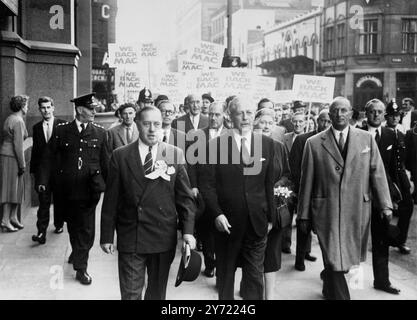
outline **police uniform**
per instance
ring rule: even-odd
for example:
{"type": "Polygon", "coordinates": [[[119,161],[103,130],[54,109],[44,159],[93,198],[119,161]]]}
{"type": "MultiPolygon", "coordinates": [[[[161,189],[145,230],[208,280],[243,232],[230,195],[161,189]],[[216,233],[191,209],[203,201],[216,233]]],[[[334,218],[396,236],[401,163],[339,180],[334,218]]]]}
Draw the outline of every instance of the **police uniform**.
{"type": "MultiPolygon", "coordinates": [[[[394,146],[394,151],[395,165],[393,169],[394,171],[392,174],[394,182],[398,188],[400,193],[401,199],[398,203],[398,210],[394,214],[398,215],[398,223],[397,225],[400,231],[400,235],[397,239],[397,243],[401,253],[409,254],[409,249],[405,245],[407,238],[410,221],[413,211],[413,200],[410,191],[411,186],[408,177],[406,173],[405,162],[406,157],[405,136],[400,130],[394,129],[396,136],[396,142],[394,146]]],[[[387,116],[392,115],[401,115],[401,110],[394,100],[387,105],[386,114],[387,116]]]]}
{"type": "MultiPolygon", "coordinates": [[[[57,184],[65,210],[64,218],[67,223],[72,249],[71,259],[74,268],[77,272],[77,280],[84,284],[91,284],[91,279],[86,272],[87,268],[89,251],[93,245],[95,230],[95,210],[101,194],[105,188],[105,178],[107,173],[106,141],[106,133],[104,128],[94,123],[86,123],[83,129],[78,120],[57,125],[55,140],[51,150],[57,169],[57,184]]],[[[70,100],[78,107],[82,106],[92,110],[97,104],[93,93],[70,100]]]]}
{"type": "Polygon", "coordinates": [[[138,99],[137,104],[140,105],[140,103],[153,103],[152,94],[150,90],[145,87],[144,89],[140,91],[138,99]]]}

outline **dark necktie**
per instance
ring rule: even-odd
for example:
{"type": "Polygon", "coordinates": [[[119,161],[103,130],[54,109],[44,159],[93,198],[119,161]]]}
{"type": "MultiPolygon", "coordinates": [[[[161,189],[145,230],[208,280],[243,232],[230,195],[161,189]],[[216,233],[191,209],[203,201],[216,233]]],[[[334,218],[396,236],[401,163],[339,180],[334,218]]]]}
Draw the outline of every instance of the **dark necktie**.
{"type": "Polygon", "coordinates": [[[339,141],[339,149],[341,154],[343,154],[344,149],[345,145],[345,139],[343,135],[343,132],[340,132],[339,141]]]}
{"type": "Polygon", "coordinates": [[[241,140],[241,152],[242,160],[245,165],[249,165],[250,163],[250,155],[248,150],[246,146],[246,142],[247,140],[244,136],[241,140]]]}
{"type": "Polygon", "coordinates": [[[86,124],[82,123],[81,126],[81,132],[79,133],[83,134],[86,129],[86,124]]]}
{"type": "Polygon", "coordinates": [[[146,155],[144,164],[143,168],[144,170],[145,176],[151,173],[152,173],[153,164],[152,153],[152,148],[153,147],[149,146],[149,150],[147,155],[146,155]]]}
{"type": "Polygon", "coordinates": [[[163,141],[165,143],[167,143],[167,136],[168,135],[164,134],[163,141]]]}
{"type": "Polygon", "coordinates": [[[375,139],[378,145],[379,145],[380,141],[380,137],[379,130],[376,130],[375,139]]]}

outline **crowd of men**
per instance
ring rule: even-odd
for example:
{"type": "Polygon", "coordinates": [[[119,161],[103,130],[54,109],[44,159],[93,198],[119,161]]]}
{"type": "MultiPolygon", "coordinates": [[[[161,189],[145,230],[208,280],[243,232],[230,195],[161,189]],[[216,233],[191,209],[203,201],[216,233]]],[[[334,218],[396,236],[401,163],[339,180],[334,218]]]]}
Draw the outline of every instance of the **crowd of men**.
{"type": "MultiPolygon", "coordinates": [[[[374,98],[365,105],[366,124],[352,119],[353,110],[348,99],[337,97],[330,105],[312,109],[300,101],[295,101],[289,109],[264,98],[256,105],[244,96],[231,96],[225,101],[216,101],[208,94],[186,96],[181,112],[164,94],[153,100],[151,91],[145,88],[140,94],[137,104],[128,103],[121,105],[116,113],[118,120],[106,130],[93,122],[97,105],[94,93],[73,99],[76,115],[74,121],[67,122],[54,118],[53,99],[39,99],[39,110],[44,119],[33,127],[34,142],[31,171],[34,175],[35,189],[39,195],[38,232],[32,240],[45,245],[49,218],[49,208],[53,197],[55,233],[62,233],[65,220],[67,224],[72,250],[68,262],[73,264],[77,281],[88,286],[93,280],[87,271],[89,251],[94,243],[96,207],[103,191],[104,197],[101,215],[100,245],[105,253],[113,254],[116,232],[121,299],[141,299],[147,273],[146,299],[164,299],[170,266],[175,256],[177,231],[181,231],[184,244],[203,252],[206,277],[215,277],[220,299],[234,299],[234,276],[237,267],[241,267],[245,286],[243,299],[264,299],[263,265],[268,235],[273,228],[278,228],[274,195],[276,160],[283,155],[291,170],[288,185],[295,195],[288,204],[291,215],[297,214],[295,270],[305,271],[304,260],[315,261],[316,257],[310,254],[312,233],[317,235],[323,255],[323,294],[326,299],[350,299],[344,274],[365,259],[369,230],[372,238],[372,257],[375,288],[393,294],[400,293],[389,281],[388,260],[389,246],[396,246],[403,255],[411,252],[406,243],[415,196],[411,192],[411,181],[417,180],[417,114],[411,99],[405,98],[401,107],[394,100],[386,105],[374,98]],[[272,109],[275,123],[266,124],[260,129],[254,121],[262,109],[272,109]],[[277,154],[277,144],[282,146],[282,154],[277,154]],[[261,133],[267,130],[272,133],[269,138],[261,133]],[[393,224],[393,216],[398,218],[398,223],[393,224]]],[[[282,229],[282,253],[291,253],[292,225],[282,229]]]]}

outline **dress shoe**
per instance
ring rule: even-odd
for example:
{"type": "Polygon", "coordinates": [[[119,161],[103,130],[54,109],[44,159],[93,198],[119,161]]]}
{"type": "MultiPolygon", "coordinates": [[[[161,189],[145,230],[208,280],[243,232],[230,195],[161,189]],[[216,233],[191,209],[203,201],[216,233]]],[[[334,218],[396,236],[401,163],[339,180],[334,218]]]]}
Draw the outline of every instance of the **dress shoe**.
{"type": "Polygon", "coordinates": [[[306,267],[305,269],[305,264],[303,263],[295,263],[295,269],[302,272],[303,271],[305,271],[306,267]]]}
{"type": "Polygon", "coordinates": [[[60,228],[56,228],[54,232],[55,234],[59,234],[63,233],[63,229],[61,226],[60,228]]]}
{"type": "Polygon", "coordinates": [[[378,290],[384,291],[391,294],[397,294],[397,296],[400,292],[400,289],[398,289],[396,288],[391,285],[382,286],[376,285],[374,283],[374,288],[378,290]]]}
{"type": "Polygon", "coordinates": [[[19,230],[20,230],[24,229],[24,225],[17,221],[11,220],[10,221],[11,225],[18,229],[19,230]]]}
{"type": "Polygon", "coordinates": [[[213,276],[215,275],[214,268],[206,268],[203,273],[204,273],[205,276],[209,278],[215,277],[213,276]]]}
{"type": "Polygon", "coordinates": [[[400,253],[405,255],[410,254],[411,250],[411,249],[404,244],[400,245],[398,247],[400,253]]]}
{"type": "Polygon", "coordinates": [[[78,280],[81,284],[86,285],[90,285],[92,283],[92,279],[85,270],[78,270],[76,273],[76,280],[78,280]]]}
{"type": "Polygon", "coordinates": [[[314,256],[313,257],[310,253],[308,253],[305,255],[305,259],[312,262],[314,262],[318,259],[314,256]]]}
{"type": "Polygon", "coordinates": [[[70,257],[69,255],[68,262],[69,264],[73,264],[73,254],[71,251],[70,257]]]}
{"type": "Polygon", "coordinates": [[[20,230],[14,227],[10,224],[8,225],[2,222],[1,225],[2,232],[10,232],[8,233],[14,232],[18,232],[16,231],[20,230]]]}
{"type": "Polygon", "coordinates": [[[32,237],[32,241],[37,242],[40,244],[45,244],[46,242],[46,237],[45,233],[38,233],[38,235],[33,235],[32,237]]]}
{"type": "Polygon", "coordinates": [[[291,249],[289,248],[282,248],[282,252],[287,254],[291,254],[291,249]]]}

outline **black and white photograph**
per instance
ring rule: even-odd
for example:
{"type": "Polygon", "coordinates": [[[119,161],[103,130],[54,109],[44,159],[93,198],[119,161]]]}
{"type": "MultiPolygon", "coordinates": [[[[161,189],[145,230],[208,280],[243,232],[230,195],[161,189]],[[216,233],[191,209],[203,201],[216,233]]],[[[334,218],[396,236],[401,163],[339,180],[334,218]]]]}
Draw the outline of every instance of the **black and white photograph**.
{"type": "Polygon", "coordinates": [[[0,301],[114,301],[137,300],[162,301],[152,318],[194,318],[231,315],[254,318],[267,310],[261,300],[297,301],[316,300],[417,300],[417,166],[417,0],[0,0],[0,289],[0,301]]]}

